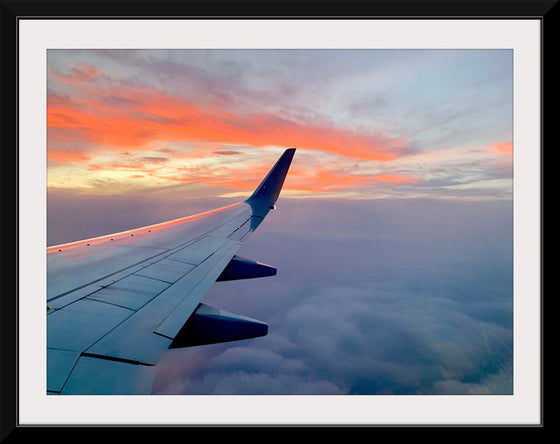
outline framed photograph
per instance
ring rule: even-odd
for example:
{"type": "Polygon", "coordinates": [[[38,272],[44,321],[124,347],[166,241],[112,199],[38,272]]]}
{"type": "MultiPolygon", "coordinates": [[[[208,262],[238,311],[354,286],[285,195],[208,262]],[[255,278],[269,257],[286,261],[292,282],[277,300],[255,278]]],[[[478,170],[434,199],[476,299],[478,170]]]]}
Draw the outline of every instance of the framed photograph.
{"type": "Polygon", "coordinates": [[[3,349],[14,361],[3,363],[3,437],[25,427],[72,426],[502,426],[542,427],[542,247],[543,69],[553,29],[555,2],[473,3],[409,3],[325,4],[321,15],[306,1],[302,11],[283,12],[281,3],[255,5],[220,3],[224,14],[215,15],[217,4],[140,2],[136,11],[125,3],[54,2],[49,13],[40,6],[3,2],[4,52],[15,68],[3,81],[5,115],[13,115],[4,146],[14,146],[16,229],[16,288],[3,315],[3,349]]]}

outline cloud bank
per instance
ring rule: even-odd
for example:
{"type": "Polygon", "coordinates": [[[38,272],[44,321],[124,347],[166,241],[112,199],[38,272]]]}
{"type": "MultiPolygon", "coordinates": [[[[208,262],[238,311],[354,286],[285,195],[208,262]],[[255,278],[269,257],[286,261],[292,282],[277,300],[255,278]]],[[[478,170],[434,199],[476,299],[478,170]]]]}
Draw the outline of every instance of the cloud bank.
{"type": "MultiPolygon", "coordinates": [[[[343,201],[339,200],[293,200],[280,198],[277,211],[272,212],[238,253],[278,267],[278,275],[272,278],[216,283],[203,301],[210,305],[265,321],[269,324],[269,334],[264,338],[169,351],[157,367],[154,394],[331,394],[401,395],[426,394],[511,394],[513,389],[513,280],[512,203],[504,201],[471,202],[424,200],[343,201]]],[[[57,217],[74,213],[73,223],[57,228],[67,236],[97,214],[96,230],[109,232],[118,225],[134,226],[134,222],[180,216],[177,205],[146,198],[130,202],[82,197],[82,206],[91,208],[89,215],[67,196],[57,207],[57,217]]],[[[209,208],[192,207],[192,212],[209,208]]],[[[205,202],[208,207],[219,202],[205,202]]]]}

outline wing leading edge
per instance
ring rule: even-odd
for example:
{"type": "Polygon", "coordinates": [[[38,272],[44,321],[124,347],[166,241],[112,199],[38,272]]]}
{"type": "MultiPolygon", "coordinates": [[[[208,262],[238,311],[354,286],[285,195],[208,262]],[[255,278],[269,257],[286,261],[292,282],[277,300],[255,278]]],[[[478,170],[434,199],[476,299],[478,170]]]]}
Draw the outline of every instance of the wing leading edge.
{"type": "Polygon", "coordinates": [[[244,201],[204,213],[136,229],[47,248],[47,392],[51,394],[150,394],[152,385],[154,367],[167,349],[252,338],[266,335],[269,327],[263,322],[220,310],[201,303],[202,298],[216,281],[254,278],[276,275],[276,268],[240,257],[236,253],[242,243],[260,224],[277,200],[295,152],[294,147],[286,150],[251,196],[244,201]]]}

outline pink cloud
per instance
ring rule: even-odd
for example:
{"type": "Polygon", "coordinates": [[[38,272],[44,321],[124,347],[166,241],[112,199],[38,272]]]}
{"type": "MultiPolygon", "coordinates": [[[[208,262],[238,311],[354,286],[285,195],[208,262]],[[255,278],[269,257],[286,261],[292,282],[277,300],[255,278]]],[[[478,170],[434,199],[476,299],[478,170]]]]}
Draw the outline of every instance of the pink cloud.
{"type": "Polygon", "coordinates": [[[78,134],[82,137],[78,142],[120,149],[139,149],[152,142],[178,141],[239,144],[258,147],[271,145],[285,147],[294,146],[302,149],[323,151],[350,158],[367,160],[384,161],[393,160],[405,154],[407,145],[403,140],[312,122],[300,121],[296,122],[268,114],[237,115],[220,109],[200,107],[196,104],[149,89],[132,87],[107,88],[88,85],[83,88],[87,95],[81,98],[69,99],[53,95],[48,97],[47,123],[53,143],[63,139],[67,140],[78,134]]]}
{"type": "Polygon", "coordinates": [[[492,144],[491,147],[495,150],[500,154],[504,154],[504,155],[513,153],[513,143],[514,142],[511,141],[507,142],[497,142],[492,144]]]}

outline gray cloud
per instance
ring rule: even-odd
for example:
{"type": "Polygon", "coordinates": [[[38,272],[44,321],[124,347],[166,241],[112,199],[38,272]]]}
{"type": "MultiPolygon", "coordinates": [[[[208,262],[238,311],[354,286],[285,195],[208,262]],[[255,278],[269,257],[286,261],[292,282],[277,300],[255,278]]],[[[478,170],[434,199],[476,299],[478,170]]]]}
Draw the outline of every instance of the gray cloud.
{"type": "Polygon", "coordinates": [[[236,155],[243,154],[239,151],[227,150],[223,150],[221,151],[216,151],[212,152],[215,154],[222,155],[236,155]]]}
{"type": "Polygon", "coordinates": [[[158,369],[155,393],[216,394],[506,394],[512,392],[512,287],[511,204],[502,202],[469,203],[431,202],[295,202],[284,201],[281,210],[271,215],[240,253],[279,266],[276,278],[216,284],[206,298],[207,303],[269,322],[269,336],[235,343],[180,350],[168,354],[158,369]],[[189,371],[168,385],[168,371],[176,371],[188,362],[189,371]]]}

